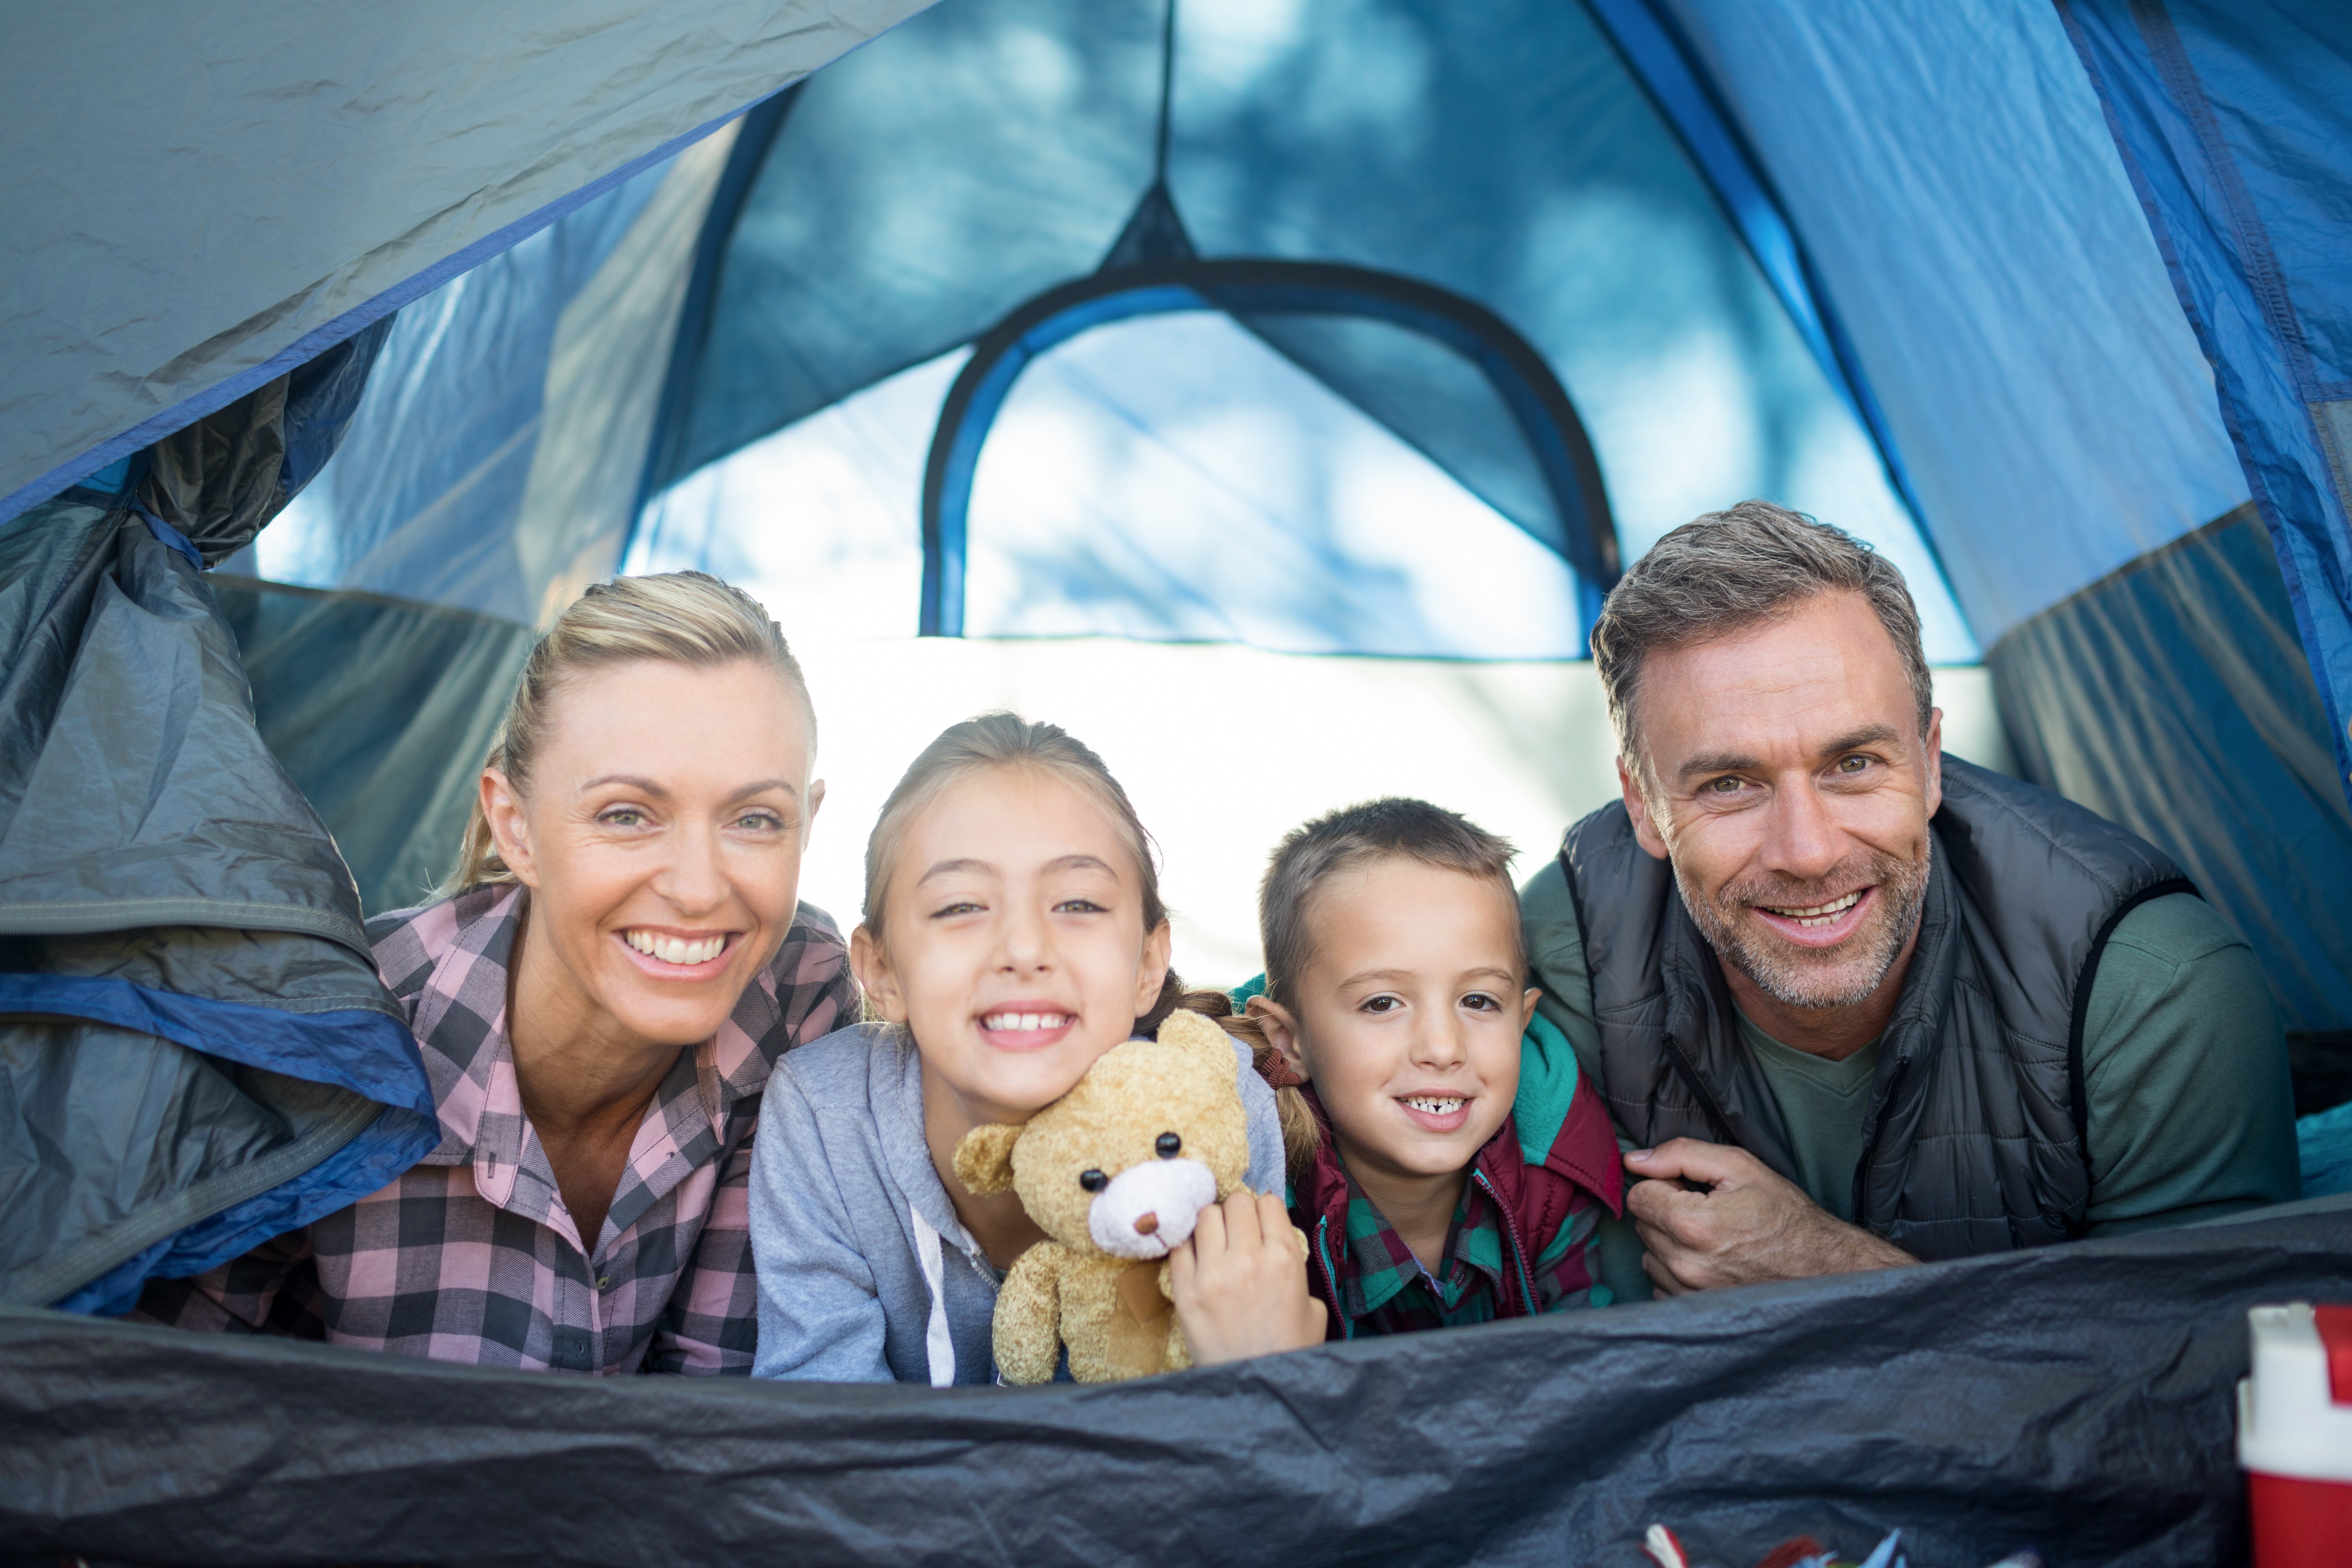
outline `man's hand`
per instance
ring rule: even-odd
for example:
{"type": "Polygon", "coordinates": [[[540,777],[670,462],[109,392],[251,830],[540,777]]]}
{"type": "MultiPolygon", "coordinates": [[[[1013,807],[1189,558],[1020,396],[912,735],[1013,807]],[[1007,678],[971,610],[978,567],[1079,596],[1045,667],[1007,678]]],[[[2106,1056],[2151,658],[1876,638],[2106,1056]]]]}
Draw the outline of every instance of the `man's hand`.
{"type": "Polygon", "coordinates": [[[1623,1160],[1636,1181],[1624,1200],[1646,1250],[1642,1265],[1661,1294],[1676,1295],[1695,1290],[1910,1265],[1918,1259],[1864,1230],[1836,1219],[1745,1150],[1680,1137],[1652,1150],[1629,1152],[1623,1160]]]}
{"type": "Polygon", "coordinates": [[[1191,1239],[1170,1252],[1170,1288],[1185,1342],[1195,1364],[1204,1365],[1319,1344],[1325,1340],[1326,1308],[1308,1292],[1303,1255],[1280,1196],[1242,1192],[1202,1211],[1191,1239]]]}

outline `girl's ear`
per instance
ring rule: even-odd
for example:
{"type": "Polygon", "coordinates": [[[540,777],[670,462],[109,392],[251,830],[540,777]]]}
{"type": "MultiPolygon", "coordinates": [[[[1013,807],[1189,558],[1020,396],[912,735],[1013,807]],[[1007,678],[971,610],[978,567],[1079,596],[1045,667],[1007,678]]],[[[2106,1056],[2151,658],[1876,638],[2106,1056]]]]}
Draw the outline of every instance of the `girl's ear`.
{"type": "Polygon", "coordinates": [[[901,1026],[907,1022],[908,1009],[881,943],[863,922],[852,931],[849,945],[849,958],[852,973],[869,1005],[888,1023],[901,1026]]]}
{"type": "Polygon", "coordinates": [[[1301,1081],[1311,1081],[1300,1044],[1296,1018],[1289,1009],[1262,994],[1250,997],[1245,1009],[1246,1015],[1258,1021],[1268,1043],[1301,1081]]]}
{"type": "Polygon", "coordinates": [[[520,795],[500,769],[486,767],[478,782],[479,799],[484,817],[501,861],[525,885],[537,890],[539,884],[530,843],[528,816],[520,795]]]}
{"type": "Polygon", "coordinates": [[[1172,954],[1172,933],[1170,921],[1163,920],[1156,929],[1146,933],[1138,976],[1134,1017],[1144,1017],[1150,1014],[1158,1003],[1169,972],[1172,954]]]}

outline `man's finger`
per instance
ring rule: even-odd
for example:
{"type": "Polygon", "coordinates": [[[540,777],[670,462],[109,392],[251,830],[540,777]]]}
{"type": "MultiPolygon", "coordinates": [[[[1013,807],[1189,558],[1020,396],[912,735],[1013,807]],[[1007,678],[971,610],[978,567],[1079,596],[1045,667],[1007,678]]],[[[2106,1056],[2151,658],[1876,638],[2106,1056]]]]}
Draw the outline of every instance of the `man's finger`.
{"type": "Polygon", "coordinates": [[[1671,1297],[1688,1293],[1688,1289],[1678,1280],[1668,1267],[1653,1253],[1645,1253],[1642,1260],[1643,1271],[1650,1279],[1658,1293],[1671,1297]]]}
{"type": "Polygon", "coordinates": [[[1680,1231],[1699,1221],[1706,1210],[1708,1195],[1664,1182],[1644,1182],[1637,1184],[1626,1193],[1625,1209],[1637,1222],[1680,1231]]]}
{"type": "Polygon", "coordinates": [[[1679,1178],[1716,1187],[1752,1180],[1767,1170],[1753,1155],[1741,1149],[1687,1138],[1675,1138],[1652,1150],[1629,1152],[1623,1156],[1628,1172],[1643,1178],[1679,1178]]]}

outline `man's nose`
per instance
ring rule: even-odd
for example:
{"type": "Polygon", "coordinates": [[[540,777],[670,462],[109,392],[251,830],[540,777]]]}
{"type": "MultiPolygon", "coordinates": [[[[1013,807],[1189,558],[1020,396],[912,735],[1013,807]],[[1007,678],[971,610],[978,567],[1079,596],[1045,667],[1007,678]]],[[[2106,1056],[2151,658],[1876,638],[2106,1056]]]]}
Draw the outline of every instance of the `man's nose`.
{"type": "Polygon", "coordinates": [[[1778,789],[1768,809],[1768,829],[1762,853],[1765,868],[1790,878],[1811,879],[1825,876],[1844,858],[1848,847],[1847,837],[1823,796],[1808,781],[1778,789]]]}

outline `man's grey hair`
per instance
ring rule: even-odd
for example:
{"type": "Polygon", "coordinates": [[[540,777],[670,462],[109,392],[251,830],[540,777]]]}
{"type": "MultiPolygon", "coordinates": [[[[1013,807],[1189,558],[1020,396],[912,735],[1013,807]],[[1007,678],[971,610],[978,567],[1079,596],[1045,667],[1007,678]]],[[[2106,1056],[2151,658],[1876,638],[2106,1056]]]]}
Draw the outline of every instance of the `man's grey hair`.
{"type": "Polygon", "coordinates": [[[1925,736],[1933,709],[1932,676],[1924,653],[1918,614],[1900,570],[1866,543],[1834,527],[1764,500],[1752,500],[1700,517],[1670,531],[1624,575],[1609,595],[1591,636],[1593,652],[1624,761],[1646,780],[1650,773],[1638,740],[1637,710],[1642,669],[1652,654],[1712,642],[1789,615],[1822,592],[1858,593],[1871,605],[1901,658],[1915,700],[1919,733],[1925,736]]]}

